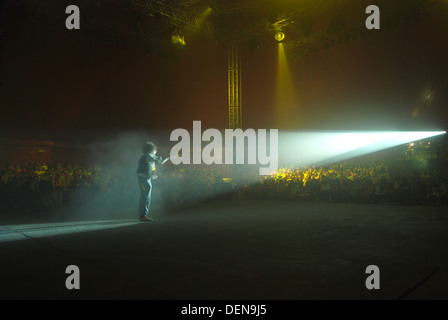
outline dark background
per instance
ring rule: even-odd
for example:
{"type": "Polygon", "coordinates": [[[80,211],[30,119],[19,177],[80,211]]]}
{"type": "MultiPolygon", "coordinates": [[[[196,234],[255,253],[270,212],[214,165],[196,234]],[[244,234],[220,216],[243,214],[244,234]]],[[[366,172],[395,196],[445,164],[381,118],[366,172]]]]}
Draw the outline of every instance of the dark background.
{"type": "MultiPolygon", "coordinates": [[[[166,134],[177,127],[191,130],[193,120],[201,120],[203,129],[208,128],[224,129],[228,127],[227,83],[227,43],[185,31],[186,47],[172,52],[150,49],[146,50],[131,41],[120,43],[87,31],[94,30],[87,15],[80,1],[81,30],[67,30],[64,25],[65,13],[58,20],[50,22],[29,10],[5,7],[2,20],[2,31],[0,104],[2,115],[0,119],[2,137],[78,142],[119,133],[139,131],[166,134]]],[[[442,1],[429,1],[418,13],[392,19],[382,21],[382,28],[362,37],[312,52],[302,57],[288,57],[296,95],[295,108],[279,117],[285,121],[276,122],[276,104],[277,44],[271,33],[256,37],[257,50],[253,50],[253,39],[240,42],[243,79],[243,128],[272,128],[302,130],[306,129],[439,130],[447,127],[448,75],[447,53],[448,43],[448,23],[446,7],[442,1]]],[[[356,9],[346,13],[348,23],[354,19],[363,22],[367,16],[364,12],[365,8],[358,3],[356,9]]],[[[322,28],[337,11],[331,10],[314,20],[313,29],[322,28]]],[[[97,12],[97,16],[106,15],[108,3],[103,1],[97,12]]],[[[382,16],[387,16],[388,1],[379,2],[382,16]]],[[[124,21],[131,21],[126,11],[120,11],[115,15],[124,21]]],[[[293,40],[295,35],[286,31],[286,41],[293,40]]],[[[109,15],[102,18],[113,23],[115,16],[109,15]]],[[[272,2],[265,0],[267,9],[272,2]]]]}

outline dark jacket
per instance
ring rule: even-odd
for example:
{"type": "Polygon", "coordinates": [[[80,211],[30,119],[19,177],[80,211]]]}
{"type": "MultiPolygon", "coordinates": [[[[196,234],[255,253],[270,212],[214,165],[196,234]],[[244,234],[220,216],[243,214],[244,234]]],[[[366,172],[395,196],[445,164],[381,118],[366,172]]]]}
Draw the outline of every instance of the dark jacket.
{"type": "Polygon", "coordinates": [[[148,179],[153,177],[154,175],[155,177],[155,167],[156,163],[161,164],[164,158],[156,156],[152,154],[145,154],[141,156],[139,160],[137,172],[138,176],[143,177],[148,179]]]}

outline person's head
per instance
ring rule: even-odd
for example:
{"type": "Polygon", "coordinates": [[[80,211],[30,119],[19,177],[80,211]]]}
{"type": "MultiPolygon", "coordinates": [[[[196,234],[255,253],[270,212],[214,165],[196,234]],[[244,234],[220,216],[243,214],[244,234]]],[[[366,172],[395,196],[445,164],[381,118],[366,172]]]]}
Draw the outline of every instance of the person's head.
{"type": "Polygon", "coordinates": [[[147,141],[143,148],[143,153],[146,154],[156,154],[157,150],[157,146],[152,142],[147,141]]]}

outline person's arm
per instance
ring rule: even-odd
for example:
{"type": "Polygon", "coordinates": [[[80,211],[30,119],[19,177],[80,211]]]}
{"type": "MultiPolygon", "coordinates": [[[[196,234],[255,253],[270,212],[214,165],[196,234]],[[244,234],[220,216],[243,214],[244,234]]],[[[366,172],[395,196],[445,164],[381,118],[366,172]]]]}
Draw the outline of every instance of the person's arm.
{"type": "Polygon", "coordinates": [[[155,156],[155,160],[158,165],[162,165],[167,162],[170,158],[169,157],[165,158],[157,156],[155,156]]]}
{"type": "Polygon", "coordinates": [[[153,155],[155,154],[151,154],[149,155],[151,160],[149,161],[151,162],[155,162],[153,163],[158,164],[160,165],[163,160],[163,158],[159,156],[153,155]]]}
{"type": "Polygon", "coordinates": [[[160,165],[161,165],[164,159],[162,158],[164,157],[156,156],[155,159],[157,164],[160,165]]]}

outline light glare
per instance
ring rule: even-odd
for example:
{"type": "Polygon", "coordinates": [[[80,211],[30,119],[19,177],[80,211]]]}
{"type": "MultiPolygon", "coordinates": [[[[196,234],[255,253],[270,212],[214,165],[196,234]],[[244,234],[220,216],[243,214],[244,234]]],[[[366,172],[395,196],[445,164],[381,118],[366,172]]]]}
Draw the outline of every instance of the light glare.
{"type": "Polygon", "coordinates": [[[346,160],[352,158],[387,149],[415,141],[421,140],[447,133],[443,131],[400,132],[389,131],[391,132],[315,132],[279,133],[279,164],[282,166],[304,166],[318,164],[323,164],[346,160]]]}

